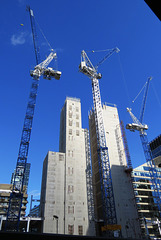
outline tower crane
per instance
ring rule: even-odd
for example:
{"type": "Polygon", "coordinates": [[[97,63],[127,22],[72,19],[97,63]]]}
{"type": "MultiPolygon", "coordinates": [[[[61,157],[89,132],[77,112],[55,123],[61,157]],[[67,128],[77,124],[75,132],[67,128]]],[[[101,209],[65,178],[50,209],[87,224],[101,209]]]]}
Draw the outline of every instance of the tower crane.
{"type": "Polygon", "coordinates": [[[143,149],[147,164],[149,168],[150,178],[151,178],[152,188],[154,191],[154,195],[159,212],[161,218],[161,197],[160,188],[161,188],[159,180],[158,172],[156,168],[155,163],[153,159],[149,144],[147,134],[145,131],[148,130],[148,125],[144,124],[143,121],[147,97],[149,86],[149,84],[152,79],[152,77],[149,77],[145,85],[145,91],[143,99],[141,111],[139,120],[137,119],[130,108],[126,108],[129,113],[133,121],[133,123],[132,124],[128,124],[126,125],[126,129],[128,129],[133,132],[138,131],[139,131],[141,141],[143,149]]]}
{"type": "Polygon", "coordinates": [[[5,231],[19,231],[19,226],[21,211],[23,197],[24,191],[24,179],[25,173],[28,154],[30,140],[33,120],[35,107],[40,77],[42,76],[46,79],[54,78],[60,80],[61,72],[53,69],[48,66],[52,60],[56,58],[56,52],[54,52],[52,48],[51,51],[47,58],[44,61],[40,62],[39,48],[37,42],[37,37],[34,17],[33,10],[32,11],[28,5],[27,10],[29,11],[31,24],[32,33],[35,53],[36,59],[36,65],[34,69],[29,72],[32,78],[32,83],[25,117],[20,144],[15,172],[14,181],[11,192],[10,197],[7,215],[5,227],[5,231]]]}
{"type": "Polygon", "coordinates": [[[106,144],[106,140],[104,128],[102,108],[101,97],[99,85],[99,79],[103,78],[102,77],[102,74],[97,71],[98,68],[100,64],[101,64],[115,52],[119,53],[117,52],[121,51],[117,48],[114,48],[109,50],[106,56],[94,67],[84,50],[81,53],[81,62],[79,66],[79,71],[81,72],[90,78],[92,83],[92,88],[94,108],[94,114],[96,127],[97,143],[98,160],[100,177],[101,191],[102,195],[103,211],[104,217],[103,215],[104,224],[107,225],[112,225],[117,223],[116,213],[115,206],[113,189],[111,173],[110,164],[107,145],[106,144]]]}

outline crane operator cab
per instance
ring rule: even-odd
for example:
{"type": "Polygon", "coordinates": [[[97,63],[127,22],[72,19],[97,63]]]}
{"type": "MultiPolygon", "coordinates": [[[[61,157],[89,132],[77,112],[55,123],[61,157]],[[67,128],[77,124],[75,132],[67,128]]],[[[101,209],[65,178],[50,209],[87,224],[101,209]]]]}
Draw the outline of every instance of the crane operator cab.
{"type": "Polygon", "coordinates": [[[101,79],[102,78],[102,74],[101,73],[97,73],[95,69],[90,67],[86,66],[86,62],[85,61],[81,61],[80,65],[79,66],[79,71],[91,78],[91,77],[94,78],[101,79]]]}
{"type": "Polygon", "coordinates": [[[148,125],[146,124],[143,125],[142,123],[141,125],[134,123],[130,124],[128,124],[126,125],[126,129],[131,130],[129,131],[135,132],[135,130],[140,131],[148,130],[148,125]]]}
{"type": "Polygon", "coordinates": [[[56,78],[54,79],[59,80],[61,76],[61,72],[57,70],[55,70],[52,68],[50,67],[42,69],[44,68],[41,68],[39,65],[35,67],[35,69],[30,71],[30,74],[33,78],[38,80],[41,75],[43,75],[43,78],[49,80],[51,80],[51,78],[56,78]]]}
{"type": "Polygon", "coordinates": [[[51,78],[56,78],[54,79],[59,80],[61,76],[61,72],[53,69],[54,68],[49,67],[45,69],[43,73],[43,77],[44,79],[51,80],[51,78]]]}

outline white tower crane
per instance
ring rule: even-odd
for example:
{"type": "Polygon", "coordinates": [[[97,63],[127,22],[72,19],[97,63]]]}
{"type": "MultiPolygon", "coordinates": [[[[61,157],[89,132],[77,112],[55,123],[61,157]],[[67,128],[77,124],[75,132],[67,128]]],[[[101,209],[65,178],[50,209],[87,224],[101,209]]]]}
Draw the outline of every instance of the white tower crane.
{"type": "Polygon", "coordinates": [[[111,172],[110,164],[107,145],[106,144],[106,140],[104,128],[102,108],[101,97],[99,85],[99,79],[101,79],[102,75],[102,74],[97,71],[99,65],[101,64],[115,52],[119,53],[117,52],[121,51],[117,48],[114,48],[109,50],[107,55],[94,67],[87,55],[85,51],[83,50],[81,54],[81,62],[79,66],[79,70],[84,74],[90,78],[92,82],[92,88],[94,108],[94,114],[96,127],[97,143],[98,160],[100,177],[101,190],[103,209],[104,225],[113,225],[117,223],[115,204],[113,190],[111,172]]]}

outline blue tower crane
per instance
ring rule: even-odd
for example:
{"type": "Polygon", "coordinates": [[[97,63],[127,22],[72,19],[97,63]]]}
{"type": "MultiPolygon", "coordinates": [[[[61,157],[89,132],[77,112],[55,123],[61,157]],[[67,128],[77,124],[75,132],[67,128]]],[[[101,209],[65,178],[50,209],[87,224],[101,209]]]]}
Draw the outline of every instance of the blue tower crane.
{"type": "Polygon", "coordinates": [[[132,124],[128,124],[126,125],[126,129],[128,129],[133,132],[136,130],[139,131],[141,141],[143,149],[147,164],[149,168],[149,172],[151,180],[152,186],[153,191],[154,189],[154,202],[156,199],[156,204],[158,208],[160,216],[161,218],[161,193],[160,191],[161,187],[159,179],[158,172],[156,168],[155,163],[153,159],[149,144],[147,134],[144,130],[148,130],[148,126],[145,124],[143,124],[143,118],[145,110],[146,103],[149,86],[150,81],[152,78],[153,77],[149,77],[145,85],[145,91],[143,99],[141,111],[139,120],[135,117],[130,108],[126,108],[129,113],[131,117],[134,122],[132,124]]]}
{"type": "Polygon", "coordinates": [[[51,52],[49,55],[44,61],[40,63],[39,46],[38,48],[36,30],[34,17],[33,10],[32,11],[28,5],[27,10],[29,11],[33,38],[34,47],[36,59],[36,64],[35,69],[29,72],[32,77],[32,83],[25,117],[20,144],[17,161],[15,175],[12,190],[10,196],[9,204],[8,208],[6,221],[5,228],[6,231],[18,231],[19,227],[21,211],[23,197],[24,191],[24,179],[25,173],[28,154],[33,120],[35,107],[39,83],[40,76],[42,76],[46,79],[50,80],[52,77],[59,80],[61,75],[61,72],[53,69],[49,67],[47,68],[51,61],[56,58],[56,53],[51,48],[51,52]],[[15,181],[17,179],[19,181],[15,181]]]}
{"type": "Polygon", "coordinates": [[[106,144],[106,140],[104,128],[102,108],[101,97],[99,85],[99,79],[101,79],[102,75],[102,74],[97,72],[98,66],[102,63],[108,58],[115,52],[121,51],[117,48],[113,48],[115,49],[110,49],[105,57],[94,67],[92,64],[85,51],[83,50],[81,54],[81,62],[79,66],[79,71],[86,75],[91,79],[92,83],[92,88],[94,108],[94,114],[96,127],[97,143],[98,160],[99,168],[100,179],[102,198],[104,219],[104,225],[113,225],[117,223],[115,204],[113,190],[111,173],[110,164],[107,145],[106,144]]]}

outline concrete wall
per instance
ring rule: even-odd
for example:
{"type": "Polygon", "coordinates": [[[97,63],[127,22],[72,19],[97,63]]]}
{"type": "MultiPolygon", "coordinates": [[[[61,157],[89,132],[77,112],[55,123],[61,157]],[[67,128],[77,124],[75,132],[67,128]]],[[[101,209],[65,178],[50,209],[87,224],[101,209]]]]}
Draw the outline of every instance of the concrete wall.
{"type": "MultiPolygon", "coordinates": [[[[125,172],[125,168],[127,165],[121,132],[120,128],[118,112],[116,106],[111,106],[103,105],[103,116],[104,126],[106,138],[106,142],[108,149],[110,163],[114,195],[116,212],[117,218],[117,224],[121,225],[122,229],[122,236],[125,237],[140,238],[140,229],[139,225],[137,212],[135,203],[134,198],[133,190],[129,175],[125,172]]],[[[102,211],[103,211],[102,207],[102,203],[100,189],[100,185],[98,180],[99,176],[98,170],[97,153],[96,134],[94,120],[94,116],[92,112],[89,117],[90,131],[91,150],[92,156],[93,184],[95,185],[94,190],[96,213],[97,218],[100,219],[103,217],[102,211]]]]}
{"type": "Polygon", "coordinates": [[[44,160],[42,182],[41,197],[41,216],[44,217],[43,232],[46,233],[57,233],[57,222],[58,224],[58,233],[62,234],[85,235],[87,234],[89,226],[88,225],[87,191],[86,188],[86,164],[85,141],[84,130],[82,129],[81,112],[81,104],[79,99],[73,98],[67,98],[61,112],[60,126],[59,153],[49,152],[44,160]],[[53,215],[58,216],[58,221],[54,218],[53,220],[53,215]],[[60,155],[64,157],[60,160],[60,155]]]}
{"type": "Polygon", "coordinates": [[[64,183],[65,159],[65,155],[64,153],[60,153],[54,152],[49,151],[44,161],[43,170],[42,182],[41,195],[41,216],[44,217],[43,226],[43,232],[46,233],[57,233],[63,233],[64,229],[63,230],[64,222],[64,183]],[[55,218],[54,215],[58,217],[58,219],[55,218]]]}

